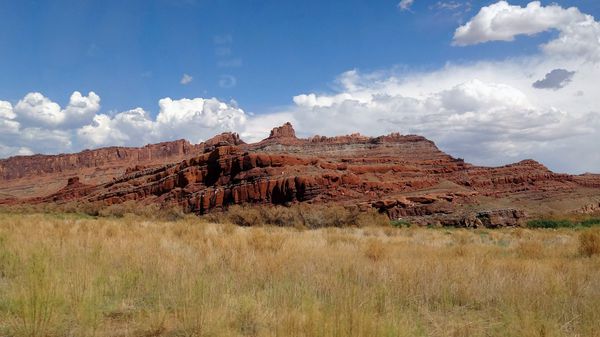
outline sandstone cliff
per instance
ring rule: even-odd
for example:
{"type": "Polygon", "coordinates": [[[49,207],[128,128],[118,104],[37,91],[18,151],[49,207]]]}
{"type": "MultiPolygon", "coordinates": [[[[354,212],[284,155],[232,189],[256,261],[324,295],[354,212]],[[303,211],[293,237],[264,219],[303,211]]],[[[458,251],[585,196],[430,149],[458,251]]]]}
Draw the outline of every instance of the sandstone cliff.
{"type": "Polygon", "coordinates": [[[36,176],[63,172],[103,166],[113,164],[124,166],[147,163],[160,163],[182,159],[203,152],[205,148],[219,143],[226,142],[232,145],[238,145],[242,143],[237,134],[225,133],[211,139],[206,142],[195,145],[185,140],[179,140],[148,145],[140,148],[116,147],[110,147],[93,150],[87,150],[72,154],[48,155],[18,156],[0,160],[0,180],[9,180],[32,176],[36,176]]]}
{"type": "Polygon", "coordinates": [[[72,178],[64,188],[43,197],[27,199],[27,202],[94,202],[109,205],[131,200],[166,205],[177,205],[190,212],[203,214],[237,204],[338,203],[363,209],[374,208],[393,218],[418,217],[443,224],[492,226],[501,220],[508,225],[518,224],[524,216],[523,209],[530,211],[547,202],[548,206],[564,197],[582,201],[582,205],[575,203],[569,206],[575,210],[590,204],[598,204],[599,189],[596,175],[574,176],[553,173],[538,162],[530,160],[495,168],[475,166],[441,152],[434,143],[421,136],[393,134],[377,137],[368,137],[357,134],[335,137],[297,138],[291,123],[273,129],[268,138],[255,144],[245,144],[234,134],[223,134],[205,143],[194,145],[181,141],[152,145],[137,149],[111,148],[83,152],[79,154],[55,156],[38,162],[37,156],[12,158],[3,162],[5,180],[38,172],[59,177],[61,172],[77,173],[78,165],[85,167],[122,163],[128,167],[108,181],[91,185],[72,178]],[[21,169],[12,166],[15,160],[23,164],[21,169]]]}

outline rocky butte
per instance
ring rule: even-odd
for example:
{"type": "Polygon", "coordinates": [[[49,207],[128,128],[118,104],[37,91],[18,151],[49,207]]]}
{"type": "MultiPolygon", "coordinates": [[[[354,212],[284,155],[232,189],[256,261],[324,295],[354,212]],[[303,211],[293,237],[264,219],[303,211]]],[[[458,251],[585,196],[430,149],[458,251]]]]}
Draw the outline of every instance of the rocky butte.
{"type": "Polygon", "coordinates": [[[364,210],[375,209],[394,219],[409,219],[415,223],[470,227],[519,226],[527,215],[597,212],[600,208],[600,175],[588,174],[578,176],[554,173],[536,161],[528,160],[500,167],[483,167],[472,165],[440,151],[433,142],[421,136],[393,134],[376,137],[368,137],[357,134],[333,137],[314,136],[306,139],[298,138],[291,124],[287,123],[272,130],[269,137],[257,143],[245,144],[236,133],[224,133],[196,146],[184,140],[150,145],[140,148],[112,147],[54,156],[21,156],[0,160],[0,203],[8,204],[27,203],[97,203],[109,205],[135,200],[141,203],[158,203],[162,205],[174,205],[199,215],[222,210],[233,204],[286,205],[297,203],[333,203],[364,210]]]}

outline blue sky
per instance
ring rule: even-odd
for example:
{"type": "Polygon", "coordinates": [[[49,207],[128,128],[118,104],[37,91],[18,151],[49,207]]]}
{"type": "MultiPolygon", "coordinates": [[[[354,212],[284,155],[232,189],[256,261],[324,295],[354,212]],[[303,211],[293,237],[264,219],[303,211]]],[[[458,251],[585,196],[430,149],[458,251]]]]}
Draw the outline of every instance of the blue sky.
{"type": "MultiPolygon", "coordinates": [[[[296,112],[301,106],[294,97],[305,93],[328,97],[352,91],[341,82],[347,72],[355,70],[360,82],[371,86],[395,80],[404,82],[417,76],[425,78],[438,74],[450,63],[470,71],[480,62],[500,62],[513,70],[515,63],[535,62],[539,65],[552,59],[558,69],[568,64],[540,51],[542,45],[560,36],[564,22],[543,24],[533,28],[535,32],[514,32],[512,41],[499,41],[491,36],[481,43],[468,43],[464,46],[453,45],[457,28],[473,19],[483,8],[496,5],[499,1],[435,1],[415,0],[403,10],[399,1],[246,1],[211,0],[69,1],[17,1],[1,0],[0,8],[0,100],[9,102],[19,116],[16,106],[28,93],[38,93],[63,107],[67,106],[74,91],[97,94],[101,99],[95,114],[111,116],[139,107],[143,109],[145,118],[152,120],[161,112],[158,101],[164,98],[179,99],[212,98],[244,111],[243,120],[225,125],[201,124],[206,132],[191,141],[199,141],[230,126],[252,139],[274,125],[255,125],[262,121],[255,116],[268,116],[273,123],[286,118],[296,120],[303,134],[328,133],[299,118],[310,112],[296,112]],[[184,74],[188,75],[188,83],[182,84],[184,74]]],[[[67,152],[104,145],[138,145],[142,142],[177,138],[177,128],[150,139],[105,138],[84,142],[78,138],[84,133],[75,127],[69,129],[55,125],[49,130],[61,140],[54,146],[36,148],[25,142],[14,144],[0,141],[0,154],[67,152]]],[[[541,1],[542,10],[550,12],[553,2],[566,14],[568,7],[575,6],[578,12],[599,18],[600,2],[594,0],[566,1],[541,1]]],[[[545,153],[533,151],[501,152],[486,159],[473,151],[472,160],[484,164],[500,164],[505,161],[545,153]]],[[[443,147],[469,159],[469,144],[460,146],[439,136],[435,141],[443,147]]],[[[387,127],[377,131],[421,132],[435,139],[435,134],[420,127],[387,127]]],[[[437,90],[435,94],[482,77],[475,73],[437,90]]],[[[508,84],[532,96],[510,80],[502,78],[485,82],[508,84]]],[[[564,170],[593,169],[600,163],[595,162],[579,168],[555,166],[564,170]]],[[[512,9],[524,8],[530,1],[508,1],[512,9]]],[[[533,72],[539,77],[552,70],[550,65],[533,72]]],[[[21,132],[26,129],[26,123],[17,116],[21,132]]],[[[571,69],[577,74],[578,68],[586,62],[582,61],[571,69]]],[[[338,132],[353,132],[350,126],[338,132]]],[[[172,109],[187,109],[178,104],[172,109]]],[[[411,89],[397,95],[407,96],[411,89]]],[[[535,104],[541,97],[529,100],[535,104]]],[[[557,103],[558,109],[569,109],[557,103]]],[[[368,133],[371,129],[357,131],[368,133]]]]}
{"type": "MultiPolygon", "coordinates": [[[[462,48],[451,47],[452,34],[458,23],[480,7],[494,1],[472,1],[471,11],[461,14],[435,8],[437,1],[416,1],[410,12],[398,10],[396,1],[260,1],[195,0],[121,1],[0,1],[0,79],[0,98],[16,101],[30,91],[39,91],[65,105],[73,89],[85,92],[92,90],[102,96],[103,110],[118,111],[140,106],[156,114],[158,98],[167,97],[214,96],[223,100],[234,99],[247,110],[258,113],[276,106],[290,103],[292,96],[308,91],[324,91],[338,74],[356,68],[367,71],[397,66],[425,69],[438,67],[448,61],[465,61],[482,58],[496,58],[533,52],[537,47],[536,38],[523,38],[513,44],[499,43],[462,48]],[[235,77],[236,85],[223,88],[218,83],[227,75],[235,77]],[[194,81],[184,86],[179,83],[183,73],[191,75],[194,81]]],[[[600,10],[599,1],[562,1],[566,5],[576,3],[583,11],[594,14],[600,10]]],[[[516,5],[527,1],[514,1],[516,5]]]]}

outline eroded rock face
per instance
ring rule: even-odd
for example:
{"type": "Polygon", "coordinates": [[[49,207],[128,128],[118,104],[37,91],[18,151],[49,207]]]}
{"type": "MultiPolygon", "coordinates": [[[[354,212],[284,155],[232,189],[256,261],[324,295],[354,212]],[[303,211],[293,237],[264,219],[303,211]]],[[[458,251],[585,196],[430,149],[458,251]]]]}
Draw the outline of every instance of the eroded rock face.
{"type": "Polygon", "coordinates": [[[593,203],[585,205],[578,210],[577,209],[576,213],[585,214],[600,214],[600,202],[596,203],[593,203]]]}
{"type": "MultiPolygon", "coordinates": [[[[358,207],[363,210],[374,208],[394,219],[415,218],[417,223],[433,222],[448,226],[479,227],[517,226],[525,215],[519,209],[493,208],[481,204],[482,200],[513,197],[538,200],[557,195],[567,195],[582,188],[593,188],[594,179],[555,174],[539,163],[529,160],[497,168],[477,167],[443,153],[430,141],[421,136],[393,134],[373,138],[356,134],[345,136],[298,139],[290,123],[274,129],[268,138],[256,144],[244,144],[236,134],[226,133],[191,148],[183,142],[161,165],[139,161],[134,165],[130,165],[110,181],[98,184],[81,183],[78,179],[71,179],[65,188],[44,198],[29,199],[29,202],[99,202],[108,205],[132,200],[167,205],[178,205],[188,211],[203,214],[237,204],[249,204],[334,203],[358,207]],[[172,160],[182,154],[186,158],[172,160]]],[[[114,156],[113,148],[96,150],[98,154],[107,152],[114,156]]]]}
{"type": "Polygon", "coordinates": [[[399,219],[406,221],[412,224],[423,226],[446,227],[469,228],[492,228],[515,227],[523,226],[527,217],[525,211],[509,208],[507,209],[497,209],[477,211],[464,211],[464,210],[444,212],[431,212],[427,214],[406,216],[399,219]]]}
{"type": "Polygon", "coordinates": [[[596,174],[586,173],[588,174],[584,174],[572,177],[579,185],[591,188],[600,188],[600,174],[596,174]]]}
{"type": "Polygon", "coordinates": [[[25,177],[62,173],[69,171],[75,171],[79,169],[97,167],[118,163],[124,166],[127,166],[138,163],[168,160],[172,158],[177,159],[199,152],[195,146],[184,140],[149,145],[141,148],[134,148],[112,147],[93,150],[88,150],[78,153],[72,154],[50,155],[18,156],[0,160],[0,174],[2,180],[10,180],[25,177]]]}
{"type": "Polygon", "coordinates": [[[93,150],[87,150],[72,154],[48,155],[18,156],[0,160],[0,181],[5,181],[27,177],[38,177],[42,175],[70,175],[71,171],[77,173],[80,169],[91,168],[101,168],[107,166],[121,166],[123,172],[130,167],[138,165],[162,165],[169,162],[176,162],[203,152],[207,148],[223,145],[240,145],[244,144],[236,133],[222,133],[202,143],[194,145],[185,140],[179,140],[148,145],[140,148],[118,147],[110,147],[93,150]]]}
{"type": "Polygon", "coordinates": [[[296,138],[295,130],[291,124],[291,123],[288,122],[283,125],[279,127],[273,128],[269,136],[269,139],[282,138],[296,138]]]}
{"type": "Polygon", "coordinates": [[[502,209],[496,210],[481,211],[476,214],[476,218],[481,222],[483,226],[488,228],[509,227],[513,227],[522,225],[525,218],[526,217],[524,212],[520,210],[512,209],[502,209]]]}

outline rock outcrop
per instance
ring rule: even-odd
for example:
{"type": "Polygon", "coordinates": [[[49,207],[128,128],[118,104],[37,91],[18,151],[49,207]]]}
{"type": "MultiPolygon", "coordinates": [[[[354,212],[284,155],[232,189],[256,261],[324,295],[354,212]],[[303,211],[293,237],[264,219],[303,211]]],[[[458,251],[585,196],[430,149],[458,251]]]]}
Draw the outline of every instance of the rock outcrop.
{"type": "Polygon", "coordinates": [[[517,227],[521,226],[525,223],[526,215],[522,210],[509,208],[507,209],[497,209],[481,211],[464,211],[445,213],[436,213],[424,216],[407,217],[403,219],[422,226],[447,227],[474,228],[490,228],[517,227]]]}
{"type": "Polygon", "coordinates": [[[30,177],[38,177],[42,175],[62,174],[87,168],[99,168],[114,165],[126,168],[130,166],[145,164],[156,164],[160,165],[166,162],[174,162],[202,153],[206,149],[222,144],[233,145],[239,145],[244,144],[236,133],[222,133],[202,143],[194,145],[185,140],[179,140],[148,145],[139,148],[123,147],[110,147],[93,150],[87,150],[72,154],[48,155],[18,156],[0,160],[0,181],[7,181],[15,179],[30,177]]]}
{"type": "MultiPolygon", "coordinates": [[[[110,180],[94,184],[71,179],[64,188],[45,197],[26,199],[18,202],[93,202],[108,205],[134,200],[144,203],[159,203],[165,205],[178,205],[187,211],[202,214],[223,209],[233,204],[253,204],[334,203],[366,209],[373,208],[395,219],[412,218],[416,223],[474,227],[520,226],[525,215],[516,205],[526,208],[557,197],[565,197],[578,193],[599,193],[600,188],[594,187],[595,179],[554,173],[539,163],[529,160],[497,168],[478,167],[452,157],[439,150],[434,143],[421,136],[393,134],[377,137],[368,137],[357,134],[334,137],[315,136],[307,139],[297,138],[292,125],[287,123],[273,129],[269,137],[255,144],[244,144],[236,134],[225,133],[197,146],[184,142],[164,143],[137,149],[107,148],[67,156],[75,158],[70,166],[56,156],[50,160],[54,165],[37,164],[35,157],[18,157],[20,163],[33,163],[22,172],[61,172],[80,163],[85,167],[119,162],[120,158],[136,158],[122,161],[129,165],[110,180]],[[139,158],[158,158],[163,163],[139,158]]],[[[18,169],[7,164],[17,160],[13,158],[3,161],[7,178],[19,176],[18,169]]]]}
{"type": "Polygon", "coordinates": [[[575,213],[586,214],[600,214],[600,202],[596,202],[598,203],[594,203],[585,205],[576,211],[575,213]]]}
{"type": "Polygon", "coordinates": [[[268,139],[291,138],[294,138],[295,140],[296,136],[295,131],[291,123],[288,122],[283,125],[279,127],[275,127],[270,133],[268,139]]]}
{"type": "Polygon", "coordinates": [[[82,152],[73,154],[49,155],[19,156],[0,160],[0,178],[4,181],[26,177],[75,171],[84,168],[91,168],[118,163],[124,166],[147,162],[159,162],[172,159],[176,160],[198,152],[197,147],[184,140],[149,145],[139,148],[110,147],[93,150],[86,150],[82,152]]]}

